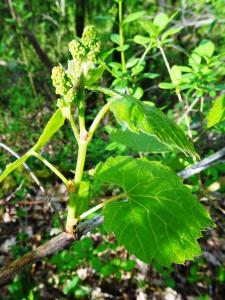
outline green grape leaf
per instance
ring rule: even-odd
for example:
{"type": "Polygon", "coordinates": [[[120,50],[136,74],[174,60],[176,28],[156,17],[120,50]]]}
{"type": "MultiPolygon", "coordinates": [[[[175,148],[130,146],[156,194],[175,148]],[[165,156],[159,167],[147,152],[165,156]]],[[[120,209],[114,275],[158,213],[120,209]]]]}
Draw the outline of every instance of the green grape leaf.
{"type": "Polygon", "coordinates": [[[7,176],[13,171],[26,161],[29,157],[33,155],[32,151],[37,151],[41,149],[48,141],[59,129],[64,123],[65,119],[65,116],[64,118],[60,109],[58,109],[53,115],[49,121],[48,122],[42,134],[35,145],[21,157],[12,163],[8,164],[3,172],[0,176],[0,182],[2,182],[6,176],[7,176]]]}
{"type": "Polygon", "coordinates": [[[124,18],[123,23],[124,24],[132,22],[138,19],[146,14],[146,12],[144,11],[138,11],[140,12],[135,12],[128,15],[124,18]]]}
{"type": "Polygon", "coordinates": [[[114,114],[119,124],[124,125],[131,131],[138,133],[141,132],[155,136],[158,140],[165,144],[172,149],[176,148],[182,151],[187,155],[195,155],[195,149],[191,143],[180,128],[171,120],[164,115],[160,110],[141,101],[130,96],[124,95],[113,97],[110,108],[114,114]]]}
{"type": "Polygon", "coordinates": [[[7,165],[5,169],[1,175],[0,176],[0,183],[13,171],[17,168],[21,166],[32,154],[28,151],[28,152],[23,155],[23,156],[19,158],[15,161],[7,165]]]}
{"type": "Polygon", "coordinates": [[[196,240],[202,236],[201,231],[214,224],[208,213],[182,182],[180,178],[170,169],[162,165],[158,162],[153,162],[142,158],[140,159],[124,156],[113,158],[109,158],[105,163],[101,163],[96,167],[95,177],[100,180],[116,184],[122,188],[126,194],[123,200],[107,203],[104,209],[104,225],[107,232],[114,232],[119,243],[125,246],[129,252],[135,255],[140,259],[147,263],[155,262],[164,266],[168,266],[172,263],[177,263],[182,264],[187,260],[192,260],[195,256],[200,254],[201,250],[196,240]]]}
{"type": "Polygon", "coordinates": [[[42,134],[35,145],[33,147],[34,150],[37,151],[41,149],[49,140],[60,128],[64,123],[65,119],[65,116],[64,118],[60,109],[58,109],[53,115],[46,125],[42,134]]]}
{"type": "Polygon", "coordinates": [[[207,119],[207,127],[209,128],[225,120],[225,94],[219,96],[215,101],[213,105],[208,114],[207,119]]]}
{"type": "Polygon", "coordinates": [[[79,216],[88,209],[88,205],[90,197],[90,182],[86,180],[84,181],[82,181],[79,188],[78,199],[76,207],[76,216],[79,216]]]}
{"type": "Polygon", "coordinates": [[[129,148],[138,152],[151,153],[157,153],[168,152],[172,150],[167,146],[158,140],[155,136],[143,133],[143,132],[136,133],[128,130],[116,130],[112,131],[111,136],[112,140],[127,146],[129,148]]]}

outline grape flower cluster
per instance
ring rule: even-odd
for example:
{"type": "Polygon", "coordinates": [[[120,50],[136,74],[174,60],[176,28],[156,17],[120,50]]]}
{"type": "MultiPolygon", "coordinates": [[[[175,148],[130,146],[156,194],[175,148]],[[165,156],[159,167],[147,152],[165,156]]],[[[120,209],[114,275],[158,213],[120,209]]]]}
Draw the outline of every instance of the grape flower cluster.
{"type": "Polygon", "coordinates": [[[92,26],[86,26],[83,32],[82,36],[81,41],[80,41],[76,39],[72,40],[69,44],[69,50],[74,60],[86,63],[92,64],[96,62],[96,59],[98,54],[100,50],[100,43],[97,38],[97,34],[96,29],[92,26]]]}
{"type": "Polygon", "coordinates": [[[98,41],[96,29],[92,26],[85,26],[81,39],[76,38],[69,43],[69,50],[73,58],[73,59],[68,61],[68,67],[66,71],[62,65],[57,66],[52,69],[52,73],[51,77],[57,94],[62,97],[58,100],[57,106],[61,108],[63,113],[67,118],[70,113],[70,105],[72,101],[76,98],[76,86],[82,74],[85,78],[88,74],[88,71],[93,68],[97,60],[97,56],[100,51],[100,42],[98,41]]]}

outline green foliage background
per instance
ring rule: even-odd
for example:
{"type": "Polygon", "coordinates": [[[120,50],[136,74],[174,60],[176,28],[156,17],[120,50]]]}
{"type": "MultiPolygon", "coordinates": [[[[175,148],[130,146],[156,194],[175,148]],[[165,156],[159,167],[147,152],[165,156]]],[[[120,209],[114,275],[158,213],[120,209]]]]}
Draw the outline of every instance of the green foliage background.
{"type": "MultiPolygon", "coordinates": [[[[114,1],[71,1],[23,1],[16,0],[0,2],[0,38],[0,141],[8,145],[20,154],[24,153],[37,141],[42,129],[56,107],[57,100],[51,81],[51,67],[59,62],[64,63],[68,60],[68,42],[83,30],[83,25],[92,24],[96,26],[102,46],[102,58],[107,67],[100,82],[102,86],[109,86],[122,92],[129,85],[133,96],[150,102],[155,106],[163,108],[163,112],[176,121],[183,113],[184,108],[178,101],[172,84],[178,84],[183,94],[188,100],[189,106],[198,98],[200,99],[189,116],[196,151],[203,157],[224,147],[224,82],[225,70],[224,66],[225,40],[224,18],[225,10],[223,0],[192,1],[157,1],[127,0],[123,1],[124,27],[124,40],[128,47],[125,52],[128,74],[125,79],[121,74],[120,51],[115,50],[118,46],[118,3],[114,1]],[[172,79],[168,74],[165,65],[156,48],[147,54],[145,61],[139,68],[135,68],[135,59],[140,58],[144,51],[146,33],[139,22],[143,13],[152,21],[158,12],[164,12],[170,16],[177,13],[171,25],[183,29],[173,34],[164,45],[166,54],[171,66],[191,67],[191,73],[174,68],[172,79]],[[190,61],[190,56],[196,53],[196,47],[206,40],[211,41],[215,47],[209,61],[202,59],[197,69],[190,61]],[[139,11],[138,19],[133,15],[134,21],[129,15],[139,11]]],[[[139,280],[137,262],[118,247],[111,235],[104,235],[100,239],[97,232],[93,238],[86,237],[70,249],[56,255],[43,263],[53,266],[54,272],[50,269],[46,278],[37,277],[33,274],[27,283],[27,274],[22,274],[4,288],[3,299],[43,299],[43,289],[40,284],[47,285],[45,299],[50,299],[51,289],[55,289],[55,299],[91,298],[91,290],[100,286],[103,291],[108,281],[110,285],[123,286],[122,291],[132,297],[142,290],[151,298],[155,291],[171,287],[183,295],[190,293],[199,299],[223,299],[225,277],[224,262],[216,265],[211,264],[203,257],[188,265],[186,270],[174,266],[168,269],[163,269],[156,265],[149,269],[150,276],[139,280]],[[84,267],[95,271],[84,280],[75,273],[77,269],[84,267]],[[163,283],[160,287],[149,282],[153,278],[159,278],[163,283]],[[178,276],[184,277],[182,286],[178,276]],[[128,293],[129,287],[133,292],[128,293]]],[[[19,257],[30,248],[34,241],[24,232],[25,224],[32,225],[35,238],[39,233],[43,240],[49,238],[50,227],[60,228],[51,210],[42,224],[36,224],[32,216],[34,210],[18,205],[29,194],[32,198],[36,193],[26,172],[21,168],[5,180],[0,191],[0,200],[9,195],[23,182],[22,187],[11,200],[9,208],[16,207],[15,217],[9,228],[16,227],[11,232],[17,238],[12,253],[13,257],[19,257]]],[[[93,169],[100,160],[105,161],[109,156],[133,154],[131,147],[123,145],[120,138],[109,139],[107,133],[114,131],[116,126],[113,117],[108,117],[98,131],[88,152],[87,169],[93,169]]],[[[70,169],[74,169],[76,148],[73,143],[67,143],[72,137],[72,132],[65,127],[56,134],[52,143],[45,146],[43,154],[66,175],[70,175],[70,169]]],[[[223,205],[219,200],[224,194],[224,163],[204,171],[200,178],[196,175],[188,181],[200,197],[204,197],[209,191],[212,184],[219,184],[215,203],[207,203],[219,224],[221,219],[217,214],[218,206],[223,205]]],[[[191,164],[192,160],[179,153],[168,153],[161,154],[145,155],[149,160],[160,159],[162,163],[178,171],[191,164]]],[[[58,188],[59,183],[53,175],[35,159],[29,159],[28,164],[36,173],[46,188],[58,188]]],[[[103,96],[90,91],[87,95],[87,114],[90,123],[103,101],[103,96]]],[[[1,149],[0,154],[0,170],[15,159],[1,149]]],[[[93,199],[107,196],[108,190],[100,194],[102,184],[96,182],[91,192],[93,199]]],[[[123,292],[117,294],[113,291],[115,299],[121,299],[123,292]]],[[[1,205],[0,216],[3,220],[5,210],[1,205]]],[[[42,265],[39,270],[43,273],[46,266],[42,265]]],[[[186,131],[185,121],[180,126],[186,131]]],[[[110,288],[105,288],[106,292],[110,292],[110,288]]],[[[225,234],[221,229],[220,234],[225,234]]]]}

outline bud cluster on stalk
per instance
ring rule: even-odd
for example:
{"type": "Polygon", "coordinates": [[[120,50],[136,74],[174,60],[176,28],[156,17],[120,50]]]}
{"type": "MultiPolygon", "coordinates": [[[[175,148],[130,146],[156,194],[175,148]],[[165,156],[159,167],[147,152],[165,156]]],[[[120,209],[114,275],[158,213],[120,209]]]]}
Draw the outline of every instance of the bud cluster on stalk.
{"type": "Polygon", "coordinates": [[[76,86],[79,85],[79,81],[82,76],[86,77],[90,69],[93,69],[94,65],[97,61],[97,57],[100,51],[100,44],[97,37],[97,32],[93,26],[85,26],[81,39],[77,38],[73,40],[69,43],[69,50],[73,58],[73,59],[68,61],[68,68],[65,70],[62,65],[57,66],[52,69],[52,77],[53,85],[55,88],[56,93],[62,97],[58,101],[57,106],[61,108],[66,118],[70,112],[70,105],[72,101],[76,98],[76,86]]]}

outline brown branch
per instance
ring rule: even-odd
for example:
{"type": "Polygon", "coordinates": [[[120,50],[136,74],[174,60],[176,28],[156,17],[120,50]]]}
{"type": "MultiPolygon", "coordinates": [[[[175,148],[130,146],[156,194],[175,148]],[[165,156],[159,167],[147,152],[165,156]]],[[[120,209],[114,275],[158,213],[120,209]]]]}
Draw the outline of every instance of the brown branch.
{"type": "MultiPolygon", "coordinates": [[[[76,237],[64,232],[55,237],[34,250],[33,250],[22,257],[14,261],[0,269],[0,286],[7,282],[10,278],[19,272],[25,267],[38,261],[45,257],[55,253],[71,245],[75,241],[80,239],[84,235],[95,228],[103,223],[103,216],[98,215],[93,218],[79,224],[77,228],[76,237]]],[[[187,178],[215,164],[215,161],[218,160],[225,155],[225,147],[219,151],[206,158],[187,169],[177,174],[183,178],[187,178]]]]}
{"type": "Polygon", "coordinates": [[[64,232],[57,236],[42,245],[36,249],[29,252],[23,256],[24,257],[19,258],[8,265],[7,265],[0,270],[0,285],[4,284],[5,283],[13,276],[17,273],[19,272],[25,267],[36,262],[41,259],[57,251],[59,251],[65,248],[71,244],[75,239],[74,237],[64,232]]]}
{"type": "Polygon", "coordinates": [[[75,0],[76,10],[75,22],[76,32],[77,36],[81,37],[83,32],[85,22],[86,6],[86,0],[75,0]]]}
{"type": "Polygon", "coordinates": [[[99,215],[87,221],[83,222],[78,225],[77,232],[76,236],[73,236],[65,232],[63,232],[45,243],[34,250],[31,251],[14,261],[0,269],[0,286],[5,284],[12,277],[26,267],[42,259],[43,258],[55,253],[71,245],[72,243],[81,238],[81,236],[98,226],[103,222],[103,217],[99,215]]]}
{"type": "Polygon", "coordinates": [[[49,71],[51,74],[51,71],[53,67],[52,63],[47,54],[41,47],[37,39],[33,33],[31,32],[27,26],[25,26],[24,29],[24,34],[27,38],[33,47],[36,53],[42,62],[49,71]]]}
{"type": "Polygon", "coordinates": [[[11,0],[5,0],[7,5],[8,5],[10,13],[13,19],[15,20],[19,27],[23,28],[22,33],[21,35],[17,28],[17,26],[15,29],[18,35],[20,40],[21,40],[22,36],[24,35],[28,40],[33,47],[37,55],[45,66],[48,70],[49,70],[50,74],[53,67],[52,63],[46,52],[42,49],[36,37],[35,36],[26,25],[24,26],[23,24],[20,16],[16,10],[13,6],[13,4],[11,0]]]}
{"type": "Polygon", "coordinates": [[[221,159],[224,155],[225,157],[225,147],[220,150],[202,160],[178,173],[179,176],[185,179],[195,174],[197,174],[206,169],[212,166],[221,162],[219,159],[221,159]]]}
{"type": "Polygon", "coordinates": [[[14,29],[15,27],[15,31],[17,34],[19,43],[21,50],[22,55],[24,63],[25,64],[27,73],[31,86],[34,95],[36,98],[36,91],[34,82],[32,74],[30,71],[29,66],[29,64],[26,52],[26,48],[24,44],[23,38],[20,34],[18,28],[19,28],[21,24],[20,19],[15,10],[13,6],[13,4],[11,0],[6,0],[6,4],[8,5],[9,10],[12,17],[15,22],[14,29]]]}

